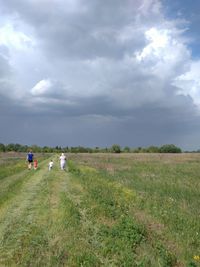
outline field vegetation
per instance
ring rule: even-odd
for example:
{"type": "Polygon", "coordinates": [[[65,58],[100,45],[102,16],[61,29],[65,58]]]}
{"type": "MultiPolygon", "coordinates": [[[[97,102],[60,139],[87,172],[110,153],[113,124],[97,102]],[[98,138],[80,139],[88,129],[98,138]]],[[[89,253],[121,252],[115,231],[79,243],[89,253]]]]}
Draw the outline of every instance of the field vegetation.
{"type": "Polygon", "coordinates": [[[0,161],[0,266],[74,266],[137,267],[200,266],[200,158],[199,154],[85,154],[68,154],[68,171],[60,171],[59,166],[59,154],[38,154],[39,166],[37,170],[28,170],[25,161],[25,154],[19,154],[1,153],[0,161]],[[48,172],[48,163],[50,159],[54,159],[54,168],[48,172]]]}

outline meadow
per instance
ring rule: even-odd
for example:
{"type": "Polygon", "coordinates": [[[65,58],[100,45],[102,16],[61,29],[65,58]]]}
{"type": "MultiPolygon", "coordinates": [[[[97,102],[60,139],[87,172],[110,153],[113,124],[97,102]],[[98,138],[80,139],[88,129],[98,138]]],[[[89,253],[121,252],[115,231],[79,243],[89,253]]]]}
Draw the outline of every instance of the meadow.
{"type": "Polygon", "coordinates": [[[200,266],[200,154],[68,154],[68,171],[60,171],[59,166],[59,154],[49,154],[37,155],[39,166],[37,170],[27,170],[24,154],[1,153],[0,158],[0,266],[84,266],[155,267],[185,266],[190,267],[200,266]],[[50,159],[54,159],[54,168],[48,172],[48,163],[50,159]]]}

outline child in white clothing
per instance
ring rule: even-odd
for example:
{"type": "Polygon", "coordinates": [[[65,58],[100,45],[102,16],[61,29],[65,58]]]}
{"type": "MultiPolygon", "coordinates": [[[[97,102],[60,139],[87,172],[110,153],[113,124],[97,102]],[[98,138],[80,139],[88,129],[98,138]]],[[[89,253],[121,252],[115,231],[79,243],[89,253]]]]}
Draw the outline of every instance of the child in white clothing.
{"type": "Polygon", "coordinates": [[[49,172],[53,167],[53,161],[52,159],[49,163],[49,172]]]}

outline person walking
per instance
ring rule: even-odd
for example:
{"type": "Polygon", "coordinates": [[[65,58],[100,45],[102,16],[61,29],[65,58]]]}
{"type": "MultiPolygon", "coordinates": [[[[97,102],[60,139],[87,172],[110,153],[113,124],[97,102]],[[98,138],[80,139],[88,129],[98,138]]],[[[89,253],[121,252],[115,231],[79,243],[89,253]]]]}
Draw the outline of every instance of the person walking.
{"type": "Polygon", "coordinates": [[[49,171],[51,171],[53,167],[53,163],[54,165],[53,160],[52,160],[50,161],[48,167],[49,165],[49,171]]]}
{"type": "Polygon", "coordinates": [[[32,167],[32,166],[34,155],[32,151],[33,150],[30,150],[27,155],[28,167],[29,171],[32,167]]]}
{"type": "Polygon", "coordinates": [[[34,170],[37,170],[38,166],[38,160],[36,159],[34,159],[33,166],[34,166],[34,170]]]}
{"type": "Polygon", "coordinates": [[[63,152],[60,157],[60,166],[61,170],[64,170],[65,169],[66,161],[66,157],[63,152]]]}

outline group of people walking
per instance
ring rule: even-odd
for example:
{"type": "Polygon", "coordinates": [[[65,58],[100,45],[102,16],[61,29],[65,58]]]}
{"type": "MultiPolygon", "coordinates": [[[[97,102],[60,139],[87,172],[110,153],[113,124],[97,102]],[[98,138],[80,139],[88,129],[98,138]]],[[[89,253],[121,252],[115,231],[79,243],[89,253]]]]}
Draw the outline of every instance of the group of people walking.
{"type": "Polygon", "coordinates": [[[32,167],[32,163],[34,168],[36,170],[38,166],[38,162],[37,159],[34,159],[34,155],[32,151],[29,151],[27,155],[28,169],[30,170],[32,167]]]}
{"type": "MultiPolygon", "coordinates": [[[[30,150],[27,155],[28,169],[31,170],[33,164],[33,168],[36,170],[38,166],[38,162],[37,159],[34,159],[34,155],[32,151],[30,150]]],[[[61,170],[65,170],[66,166],[66,163],[67,159],[64,153],[63,152],[59,158],[60,162],[60,168],[61,170]]],[[[53,160],[51,160],[48,165],[48,169],[49,171],[53,169],[54,164],[53,160]]]]}
{"type": "MultiPolygon", "coordinates": [[[[65,155],[66,154],[62,153],[59,159],[60,159],[60,166],[61,170],[65,170],[66,164],[66,160],[67,160],[65,155]]],[[[51,162],[50,160],[48,167],[49,165],[49,172],[53,167],[54,163],[52,159],[51,162]]]]}

